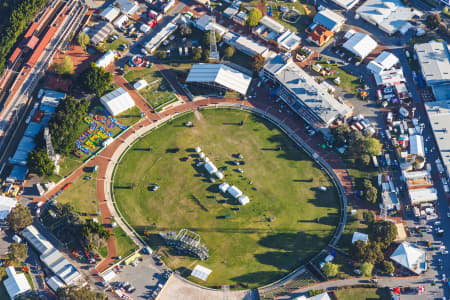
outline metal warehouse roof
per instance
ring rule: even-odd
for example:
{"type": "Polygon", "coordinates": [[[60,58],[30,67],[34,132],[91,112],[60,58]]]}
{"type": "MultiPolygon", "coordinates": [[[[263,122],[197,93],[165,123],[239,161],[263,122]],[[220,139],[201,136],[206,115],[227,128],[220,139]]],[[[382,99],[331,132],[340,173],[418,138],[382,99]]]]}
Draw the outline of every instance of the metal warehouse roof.
{"type": "Polygon", "coordinates": [[[54,248],[52,244],[32,225],[30,225],[21,232],[23,236],[40,254],[44,253],[49,250],[54,248]]]}
{"type": "Polygon", "coordinates": [[[246,94],[248,88],[252,78],[248,75],[222,64],[194,64],[191,69],[185,82],[199,82],[208,83],[212,82],[218,84],[227,88],[238,92],[244,95],[246,94]]]}
{"type": "Polygon", "coordinates": [[[445,42],[430,41],[430,42],[422,44],[415,44],[414,47],[421,67],[422,73],[427,84],[432,85],[446,82],[450,82],[450,51],[447,43],[445,42]]]}
{"type": "Polygon", "coordinates": [[[344,48],[356,55],[364,59],[364,58],[372,52],[378,45],[376,41],[374,40],[367,34],[357,32],[349,38],[343,45],[344,48]]]}
{"type": "Polygon", "coordinates": [[[110,5],[102,11],[100,15],[104,18],[111,22],[120,14],[120,9],[112,5],[110,5]]]}

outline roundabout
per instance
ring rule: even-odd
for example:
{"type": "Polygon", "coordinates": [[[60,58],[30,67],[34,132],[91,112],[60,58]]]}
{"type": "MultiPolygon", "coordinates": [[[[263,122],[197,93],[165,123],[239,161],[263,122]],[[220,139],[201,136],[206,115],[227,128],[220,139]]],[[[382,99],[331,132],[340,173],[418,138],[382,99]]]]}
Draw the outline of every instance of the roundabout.
{"type": "Polygon", "coordinates": [[[115,171],[112,185],[116,206],[122,216],[161,257],[168,266],[194,282],[209,287],[226,284],[239,288],[254,288],[276,281],[306,262],[328,245],[335,231],[340,218],[338,193],[331,180],[315,162],[275,125],[251,113],[236,110],[214,109],[185,114],[170,121],[140,138],[124,152],[115,171]],[[209,249],[209,259],[199,260],[168,247],[158,233],[177,232],[186,228],[199,235],[202,243],[209,249]],[[193,149],[198,146],[224,174],[224,178],[213,182],[203,169],[197,165],[199,158],[193,149]],[[251,201],[245,205],[240,205],[229,195],[218,192],[218,185],[224,181],[238,187],[251,201]],[[213,271],[205,282],[189,277],[190,273],[197,263],[213,271]],[[192,121],[193,127],[183,125],[192,121]],[[154,190],[156,184],[159,188],[154,190]]]}

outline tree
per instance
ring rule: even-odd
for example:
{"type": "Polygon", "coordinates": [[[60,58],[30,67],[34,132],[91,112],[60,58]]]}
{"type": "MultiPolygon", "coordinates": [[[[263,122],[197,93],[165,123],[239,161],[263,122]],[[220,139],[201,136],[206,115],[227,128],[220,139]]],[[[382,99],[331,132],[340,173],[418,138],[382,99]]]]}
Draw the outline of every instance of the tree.
{"type": "Polygon", "coordinates": [[[91,63],[88,68],[85,69],[80,75],[79,80],[81,87],[85,88],[89,92],[97,94],[97,96],[101,97],[111,84],[112,82],[112,73],[106,71],[101,67],[97,67],[95,63],[91,63]]]}
{"type": "Polygon", "coordinates": [[[55,72],[59,74],[59,75],[70,74],[73,72],[74,68],[73,62],[71,58],[69,56],[65,56],[62,62],[54,64],[54,68],[55,72]]]}
{"type": "Polygon", "coordinates": [[[102,293],[93,292],[86,287],[74,286],[66,286],[68,287],[59,288],[56,292],[56,294],[57,300],[103,300],[107,299],[106,295],[102,293]]]}
{"type": "Polygon", "coordinates": [[[384,260],[384,256],[383,252],[381,248],[381,243],[380,243],[372,241],[368,244],[367,243],[366,251],[366,255],[364,259],[362,260],[373,264],[380,263],[384,260]]]}
{"type": "Polygon", "coordinates": [[[390,246],[391,243],[397,238],[397,234],[398,234],[396,225],[393,223],[394,222],[381,220],[376,222],[371,226],[371,239],[375,241],[378,241],[383,244],[383,248],[385,249],[390,246]]]}
{"type": "Polygon", "coordinates": [[[369,166],[371,161],[371,157],[367,154],[361,154],[363,155],[359,156],[358,161],[360,165],[367,167],[369,166]]]}
{"type": "Polygon", "coordinates": [[[265,58],[260,54],[254,54],[251,58],[251,67],[253,71],[258,72],[262,69],[265,63],[265,58]]]}
{"type": "Polygon", "coordinates": [[[229,58],[230,58],[234,55],[235,51],[235,48],[232,46],[227,47],[224,51],[224,55],[229,58]]]}
{"type": "Polygon", "coordinates": [[[362,154],[363,150],[364,137],[361,133],[361,132],[356,130],[352,130],[349,134],[348,139],[349,149],[351,154],[355,157],[356,157],[362,154]]]}
{"type": "Polygon", "coordinates": [[[364,212],[363,215],[364,220],[368,223],[366,224],[372,225],[375,220],[375,213],[372,211],[366,211],[368,212],[364,212]]]}
{"type": "Polygon", "coordinates": [[[381,152],[382,148],[382,145],[378,139],[372,137],[368,137],[364,139],[364,152],[371,156],[377,155],[381,152]]]}
{"type": "Polygon", "coordinates": [[[194,48],[192,51],[193,55],[193,59],[196,60],[200,60],[202,57],[202,49],[200,48],[194,48]]]}
{"type": "Polygon", "coordinates": [[[345,124],[343,125],[342,125],[332,128],[332,133],[334,137],[334,142],[337,147],[341,147],[345,145],[347,143],[351,130],[349,126],[345,124]]]}
{"type": "Polygon", "coordinates": [[[384,261],[383,264],[383,268],[385,272],[385,273],[389,274],[394,273],[395,269],[393,263],[390,261],[384,261]]]}
{"type": "Polygon", "coordinates": [[[80,128],[83,124],[83,119],[87,116],[90,104],[88,100],[77,101],[71,97],[68,97],[60,102],[52,119],[49,124],[49,128],[51,135],[53,146],[56,152],[67,156],[74,148],[79,132],[80,128]]]}
{"type": "Polygon", "coordinates": [[[360,269],[363,276],[368,277],[370,277],[372,274],[373,268],[373,264],[369,263],[370,262],[366,262],[364,263],[363,263],[360,269]]]}
{"type": "Polygon", "coordinates": [[[322,270],[326,277],[330,278],[335,277],[336,277],[339,271],[339,266],[330,262],[328,262],[323,266],[322,270]]]}
{"type": "Polygon", "coordinates": [[[19,204],[16,207],[12,208],[9,214],[6,219],[6,220],[10,227],[13,232],[16,232],[20,231],[28,226],[32,224],[33,220],[30,210],[26,207],[19,204]]]}
{"type": "Polygon", "coordinates": [[[448,29],[447,30],[447,26],[446,24],[442,22],[442,23],[439,24],[438,28],[438,32],[443,35],[447,35],[448,29]]]}
{"type": "MultiPolygon", "coordinates": [[[[210,32],[208,31],[204,33],[203,41],[205,46],[208,47],[210,46],[210,32]]],[[[221,37],[219,32],[216,29],[215,31],[216,43],[219,43],[221,41],[221,37]]]]}
{"type": "Polygon", "coordinates": [[[167,52],[162,50],[158,50],[160,51],[157,51],[156,56],[157,54],[158,59],[163,60],[167,58],[167,52]]]}
{"type": "Polygon", "coordinates": [[[31,173],[35,173],[39,176],[45,176],[47,177],[53,174],[55,169],[55,166],[48,156],[46,149],[42,148],[37,148],[31,152],[30,152],[27,158],[27,166],[31,173]]]}
{"type": "Polygon", "coordinates": [[[82,32],[78,35],[78,44],[84,49],[86,49],[87,45],[89,45],[90,41],[89,37],[86,33],[82,32]]]}
{"type": "Polygon", "coordinates": [[[371,186],[367,188],[364,193],[365,199],[370,203],[374,205],[377,203],[378,196],[378,192],[376,188],[372,186],[371,186]]]}
{"type": "Polygon", "coordinates": [[[103,246],[110,237],[110,233],[102,224],[89,220],[83,225],[81,232],[81,236],[82,238],[81,243],[87,251],[96,250],[103,246]]]}
{"type": "Polygon", "coordinates": [[[8,246],[8,256],[10,261],[16,266],[18,266],[22,264],[28,256],[26,244],[14,242],[8,246]]]}
{"type": "Polygon", "coordinates": [[[363,262],[367,255],[367,243],[361,240],[359,240],[352,244],[350,249],[350,253],[353,259],[354,259],[359,262],[363,262]]]}
{"type": "Polygon", "coordinates": [[[243,3],[241,3],[239,9],[239,11],[244,11],[245,13],[246,9],[243,3]]]}
{"type": "Polygon", "coordinates": [[[203,49],[203,60],[206,62],[208,62],[210,57],[210,51],[209,49],[205,49],[204,51],[203,49]]]}
{"type": "Polygon", "coordinates": [[[257,8],[252,8],[248,14],[248,17],[247,22],[248,26],[253,27],[257,26],[259,23],[262,17],[262,15],[261,11],[257,8]]]}
{"type": "Polygon", "coordinates": [[[180,36],[184,37],[189,36],[192,34],[192,29],[186,24],[182,24],[179,29],[180,36]]]}
{"type": "Polygon", "coordinates": [[[426,18],[425,22],[427,27],[431,29],[436,29],[434,28],[438,27],[441,22],[441,18],[439,14],[429,14],[426,18]]]}

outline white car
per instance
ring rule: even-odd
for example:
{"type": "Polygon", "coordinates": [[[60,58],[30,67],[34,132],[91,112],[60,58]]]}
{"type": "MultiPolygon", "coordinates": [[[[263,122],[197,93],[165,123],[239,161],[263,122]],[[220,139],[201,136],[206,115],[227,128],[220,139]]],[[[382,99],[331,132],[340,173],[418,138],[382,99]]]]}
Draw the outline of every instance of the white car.
{"type": "Polygon", "coordinates": [[[149,54],[147,50],[144,48],[143,49],[142,47],[141,52],[143,55],[148,55],[149,54]]]}
{"type": "Polygon", "coordinates": [[[441,252],[443,255],[448,255],[448,250],[445,250],[441,252]]]}

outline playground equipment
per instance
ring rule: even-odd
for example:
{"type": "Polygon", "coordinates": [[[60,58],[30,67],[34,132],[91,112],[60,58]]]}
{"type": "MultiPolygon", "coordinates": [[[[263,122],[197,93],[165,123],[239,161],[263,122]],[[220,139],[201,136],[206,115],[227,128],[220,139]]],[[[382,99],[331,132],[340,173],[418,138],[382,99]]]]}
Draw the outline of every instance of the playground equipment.
{"type": "Polygon", "coordinates": [[[201,240],[200,235],[190,230],[186,229],[181,229],[178,234],[174,232],[160,233],[160,234],[168,245],[175,248],[183,253],[199,258],[201,260],[205,260],[209,258],[209,250],[205,245],[201,244],[201,240]]]}

